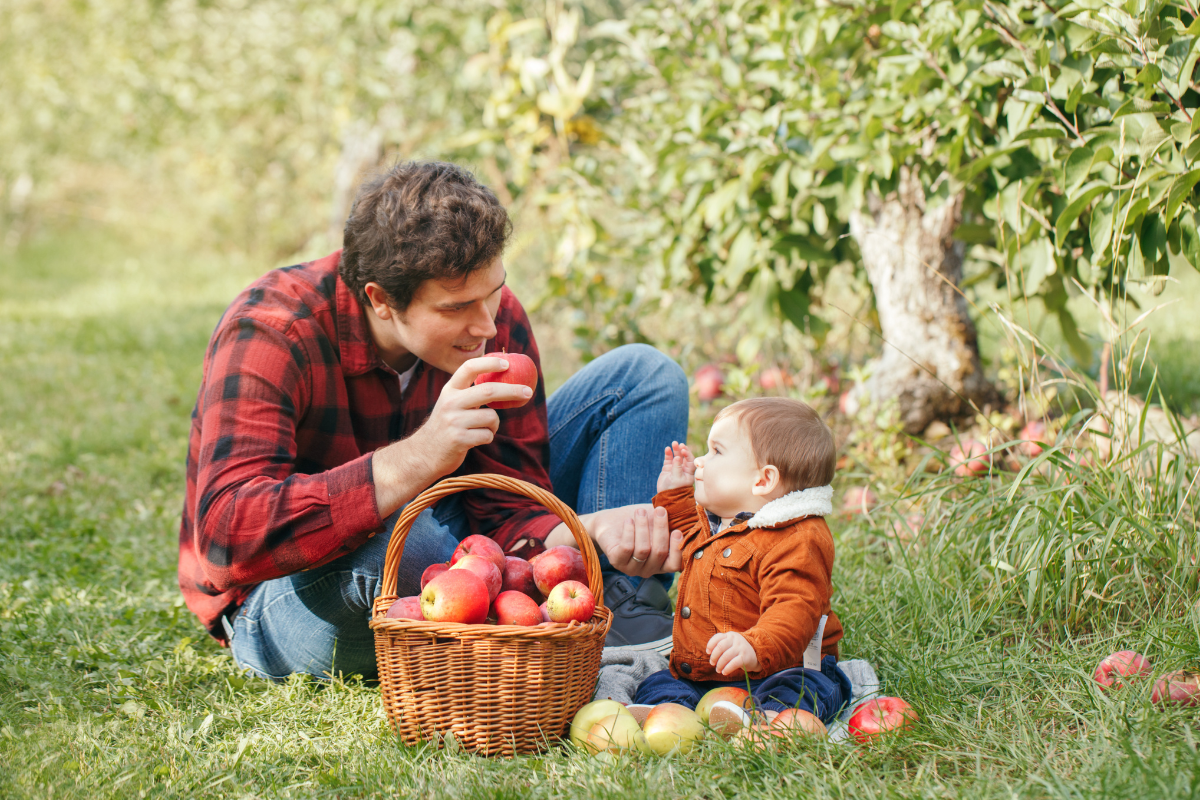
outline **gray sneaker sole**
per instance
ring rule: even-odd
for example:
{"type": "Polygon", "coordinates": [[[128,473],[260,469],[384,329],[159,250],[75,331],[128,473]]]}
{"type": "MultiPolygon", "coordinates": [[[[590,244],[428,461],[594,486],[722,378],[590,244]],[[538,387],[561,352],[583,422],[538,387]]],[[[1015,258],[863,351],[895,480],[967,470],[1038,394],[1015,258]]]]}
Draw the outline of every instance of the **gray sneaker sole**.
{"type": "Polygon", "coordinates": [[[667,638],[636,644],[607,645],[613,647],[638,651],[646,651],[651,650],[668,657],[673,648],[673,641],[671,637],[665,637],[667,638]]]}

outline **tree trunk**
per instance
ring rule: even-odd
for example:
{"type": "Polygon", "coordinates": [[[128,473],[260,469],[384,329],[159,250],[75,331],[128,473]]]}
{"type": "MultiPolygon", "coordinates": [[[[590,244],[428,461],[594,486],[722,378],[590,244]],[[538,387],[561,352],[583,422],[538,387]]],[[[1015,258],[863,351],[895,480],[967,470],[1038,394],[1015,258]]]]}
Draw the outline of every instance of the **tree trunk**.
{"type": "Polygon", "coordinates": [[[849,228],[859,247],[866,272],[873,288],[884,341],[883,350],[862,390],[876,404],[895,397],[906,432],[919,433],[934,419],[948,419],[973,413],[972,403],[979,407],[999,401],[997,391],[984,376],[979,357],[976,330],[967,313],[967,304],[957,288],[962,274],[963,244],[953,240],[953,233],[961,219],[961,193],[941,206],[927,208],[919,177],[902,167],[898,190],[884,198],[868,196],[868,213],[853,212],[849,228]]]}

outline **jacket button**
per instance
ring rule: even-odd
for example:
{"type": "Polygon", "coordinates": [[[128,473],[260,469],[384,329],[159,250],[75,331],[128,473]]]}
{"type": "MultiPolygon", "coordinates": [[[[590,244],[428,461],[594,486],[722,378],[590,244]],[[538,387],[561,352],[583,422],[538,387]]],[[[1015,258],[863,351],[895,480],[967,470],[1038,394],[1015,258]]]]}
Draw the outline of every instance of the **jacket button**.
{"type": "Polygon", "coordinates": [[[681,617],[684,619],[689,619],[691,614],[690,607],[684,606],[681,611],[681,617]]]}
{"type": "Polygon", "coordinates": [[[704,552],[701,548],[701,550],[697,550],[694,555],[694,557],[697,561],[703,557],[704,552]]]}
{"type": "Polygon", "coordinates": [[[729,558],[732,552],[731,548],[727,548],[722,552],[722,556],[726,558],[729,558]]]}
{"type": "Polygon", "coordinates": [[[685,662],[680,665],[680,670],[685,674],[690,674],[692,670],[691,665],[685,662]]]}

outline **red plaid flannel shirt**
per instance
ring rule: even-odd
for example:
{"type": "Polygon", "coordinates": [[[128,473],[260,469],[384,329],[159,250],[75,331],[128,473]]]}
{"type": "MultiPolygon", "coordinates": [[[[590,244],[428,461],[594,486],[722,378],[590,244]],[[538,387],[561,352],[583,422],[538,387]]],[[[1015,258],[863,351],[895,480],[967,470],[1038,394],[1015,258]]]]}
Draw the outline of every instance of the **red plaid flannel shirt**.
{"type": "MultiPolygon", "coordinates": [[[[220,616],[233,613],[258,583],[324,564],[359,547],[383,525],[375,501],[371,461],[374,450],[412,434],[426,420],[450,375],[419,362],[402,397],[397,373],[380,360],[359,304],[337,274],[340,252],[312,262],[271,271],[239,295],[220,320],[208,347],[189,440],[186,495],[180,531],[179,584],[188,606],[216,639],[226,643],[220,616]]],[[[540,380],[532,400],[521,408],[500,410],[500,429],[492,444],[472,449],[455,475],[493,473],[517,477],[550,490],[548,432],[544,385],[540,380]]],[[[536,553],[559,518],[527,499],[499,491],[475,490],[463,494],[472,531],[493,537],[507,553],[528,557],[536,553]]],[[[530,322],[517,298],[505,287],[496,319],[497,335],[487,343],[486,352],[522,352],[541,365],[530,322]]]]}

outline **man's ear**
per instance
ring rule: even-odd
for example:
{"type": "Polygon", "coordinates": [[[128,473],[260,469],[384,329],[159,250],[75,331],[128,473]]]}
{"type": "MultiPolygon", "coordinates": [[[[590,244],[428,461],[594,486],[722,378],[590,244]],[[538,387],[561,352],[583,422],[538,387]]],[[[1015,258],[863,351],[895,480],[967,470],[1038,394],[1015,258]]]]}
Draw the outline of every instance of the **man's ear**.
{"type": "Polygon", "coordinates": [[[758,477],[752,489],[752,494],[759,496],[767,496],[773,493],[780,485],[781,478],[779,469],[773,465],[769,464],[758,470],[758,477]]]}
{"type": "Polygon", "coordinates": [[[390,299],[386,291],[377,283],[372,281],[367,283],[364,287],[364,291],[367,297],[371,307],[377,317],[383,320],[389,319],[398,313],[389,304],[390,299]]]}

